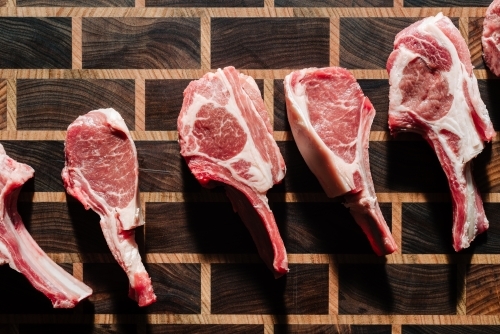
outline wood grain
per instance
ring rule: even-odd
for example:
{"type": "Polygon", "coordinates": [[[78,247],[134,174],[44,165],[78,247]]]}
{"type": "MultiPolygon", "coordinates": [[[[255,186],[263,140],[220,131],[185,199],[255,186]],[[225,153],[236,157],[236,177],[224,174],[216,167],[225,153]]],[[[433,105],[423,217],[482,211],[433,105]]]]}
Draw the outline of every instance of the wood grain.
{"type": "Polygon", "coordinates": [[[436,333],[445,334],[467,334],[471,333],[484,334],[495,333],[500,330],[500,326],[494,326],[468,325],[470,326],[462,325],[429,325],[425,326],[419,325],[402,325],[403,330],[402,333],[405,334],[432,334],[436,333]]]}
{"type": "Polygon", "coordinates": [[[388,131],[388,126],[389,88],[389,84],[388,80],[378,80],[362,79],[357,80],[365,95],[369,98],[375,109],[376,113],[371,127],[371,131],[388,131]]]}
{"type": "Polygon", "coordinates": [[[134,0],[16,0],[16,5],[19,7],[134,7],[134,0]]]}
{"type": "Polygon", "coordinates": [[[391,334],[391,326],[377,325],[373,326],[367,325],[274,325],[274,334],[285,334],[289,333],[300,334],[391,334]]]}
{"type": "Polygon", "coordinates": [[[478,80],[478,84],[481,97],[487,108],[489,112],[490,118],[496,130],[500,129],[500,115],[494,111],[500,109],[500,98],[497,93],[500,88],[500,80],[478,80]]]}
{"type": "Polygon", "coordinates": [[[118,111],[124,120],[130,131],[135,129],[135,97],[133,80],[17,80],[17,130],[65,130],[77,117],[95,109],[106,108],[113,108],[118,111]]]}
{"type": "Polygon", "coordinates": [[[456,266],[444,265],[377,265],[339,264],[339,314],[456,314],[456,295],[457,291],[456,266]]]}
{"type": "Polygon", "coordinates": [[[466,309],[468,315],[476,315],[480,314],[487,315],[498,315],[500,312],[500,297],[499,292],[500,265],[494,264],[496,265],[471,265],[467,273],[466,282],[467,296],[466,309]]]}
{"type": "Polygon", "coordinates": [[[5,150],[9,156],[18,161],[27,164],[35,169],[36,173],[35,177],[27,181],[23,187],[22,191],[34,192],[35,191],[43,192],[48,191],[64,191],[64,189],[61,177],[61,172],[64,166],[64,143],[59,141],[22,141],[2,141],[5,150]]]}
{"type": "Polygon", "coordinates": [[[211,62],[212,68],[230,66],[253,69],[286,68],[319,67],[329,66],[329,20],[321,18],[214,18],[211,21],[211,62]]]}
{"type": "Polygon", "coordinates": [[[467,7],[488,7],[492,3],[488,0],[467,0],[465,1],[459,0],[404,0],[405,7],[452,7],[456,6],[467,7]]]}
{"type": "Polygon", "coordinates": [[[187,334],[191,333],[204,334],[218,333],[223,334],[264,334],[264,325],[227,325],[223,324],[203,325],[195,324],[197,325],[187,325],[149,325],[147,328],[147,332],[151,334],[187,334]]]}
{"type": "Polygon", "coordinates": [[[62,334],[70,333],[79,334],[134,334],[138,333],[136,324],[124,324],[102,325],[97,325],[86,323],[88,324],[35,324],[37,325],[29,324],[22,324],[18,326],[19,334],[37,334],[41,333],[62,334]]]}
{"type": "Polygon", "coordinates": [[[275,7],[391,7],[393,3],[391,0],[311,0],[313,1],[305,0],[275,0],[275,7]]]}
{"type": "Polygon", "coordinates": [[[239,217],[232,209],[231,205],[228,201],[223,203],[188,202],[180,203],[146,203],[146,219],[148,225],[146,231],[146,252],[151,253],[204,253],[208,254],[223,253],[257,253],[255,246],[248,231],[239,217]]]}
{"type": "Polygon", "coordinates": [[[7,80],[0,80],[0,130],[5,130],[7,127],[7,80]]]}
{"type": "MultiPolygon", "coordinates": [[[[387,59],[393,48],[394,38],[400,31],[420,19],[418,18],[340,18],[340,66],[350,69],[376,69],[380,68],[385,69],[387,59]]],[[[458,28],[458,19],[454,18],[451,20],[458,28]]]]}
{"type": "Polygon", "coordinates": [[[482,55],[482,46],[481,39],[483,28],[483,17],[478,18],[470,18],[468,27],[469,31],[468,46],[471,54],[471,58],[472,64],[475,68],[484,70],[485,66],[482,55]]]}
{"type": "Polygon", "coordinates": [[[146,0],[146,7],[160,7],[164,6],[169,7],[201,7],[205,8],[210,7],[264,7],[264,0],[195,0],[188,1],[190,0],[146,0]]]}
{"type": "Polygon", "coordinates": [[[274,122],[273,127],[274,131],[291,131],[287,116],[286,104],[283,80],[274,80],[273,98],[274,98],[273,105],[274,103],[274,122]]]}
{"type": "Polygon", "coordinates": [[[213,264],[212,269],[212,314],[328,314],[328,265],[290,265],[290,272],[283,279],[275,280],[265,279],[271,277],[269,270],[262,264],[213,264]]]}
{"type": "Polygon", "coordinates": [[[84,18],[82,25],[83,35],[82,39],[83,67],[92,69],[105,68],[117,69],[130,68],[142,69],[151,68],[200,68],[200,18],[156,18],[152,19],[146,18],[84,18]]]}
{"type": "Polygon", "coordinates": [[[22,68],[26,69],[47,68],[71,68],[71,18],[16,18],[0,17],[0,30],[2,33],[0,36],[0,68],[22,68]]]}

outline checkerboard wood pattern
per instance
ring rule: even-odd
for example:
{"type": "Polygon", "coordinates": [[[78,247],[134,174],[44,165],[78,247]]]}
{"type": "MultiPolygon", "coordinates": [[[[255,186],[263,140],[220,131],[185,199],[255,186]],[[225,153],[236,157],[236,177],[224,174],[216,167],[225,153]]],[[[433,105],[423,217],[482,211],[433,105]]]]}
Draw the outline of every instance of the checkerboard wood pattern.
{"type": "Polygon", "coordinates": [[[0,267],[0,333],[395,333],[500,333],[500,142],[497,136],[474,162],[474,177],[483,196],[490,229],[459,255],[451,247],[451,205],[447,181],[430,146],[416,135],[389,136],[387,125],[389,79],[384,67],[396,33],[417,20],[441,12],[450,17],[468,43],[480,89],[496,130],[500,130],[500,81],[483,67],[480,38],[487,0],[134,0],[0,0],[0,141],[10,156],[35,168],[36,176],[23,187],[18,208],[35,241],[63,268],[93,288],[95,294],[72,310],[57,310],[19,274],[5,266],[0,267]],[[190,173],[178,150],[176,121],[182,102],[182,92],[189,82],[214,69],[231,65],[256,79],[273,124],[274,135],[288,168],[284,182],[269,191],[269,200],[289,254],[290,273],[277,281],[261,262],[251,238],[221,189],[203,190],[190,173]],[[377,110],[370,137],[370,160],[372,173],[381,208],[400,250],[386,257],[375,256],[363,234],[339,200],[328,199],[302,159],[291,135],[284,104],[283,79],[293,69],[333,65],[350,69],[377,110]],[[99,107],[113,107],[121,113],[135,140],[139,156],[141,201],[147,224],[135,234],[159,301],[141,310],[127,295],[127,279],[110,254],[99,227],[98,218],[65,193],[60,175],[64,162],[65,129],[79,115],[99,107]]]}

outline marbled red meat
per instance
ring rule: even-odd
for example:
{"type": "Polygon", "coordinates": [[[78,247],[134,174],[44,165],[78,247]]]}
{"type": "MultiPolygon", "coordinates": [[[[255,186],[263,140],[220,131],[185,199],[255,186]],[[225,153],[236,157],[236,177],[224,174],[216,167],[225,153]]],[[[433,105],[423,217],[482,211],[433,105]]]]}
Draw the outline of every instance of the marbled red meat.
{"type": "Polygon", "coordinates": [[[295,141],[305,161],[318,180],[329,197],[345,196],[346,204],[355,220],[365,233],[375,253],[379,255],[389,254],[395,251],[397,247],[379,207],[370,171],[368,149],[370,128],[376,112],[369,100],[363,93],[355,78],[347,70],[338,67],[322,68],[311,68],[293,72],[285,77],[284,83],[288,118],[295,141]]]}
{"type": "Polygon", "coordinates": [[[55,308],[72,308],[81,300],[89,296],[93,292],[90,288],[73,277],[51,260],[33,239],[26,229],[17,210],[17,199],[22,185],[34,175],[34,171],[30,166],[18,162],[7,156],[4,148],[0,144],[0,210],[3,214],[0,218],[0,264],[8,263],[11,267],[24,275],[34,287],[49,298],[55,308]]]}
{"type": "Polygon", "coordinates": [[[138,183],[138,165],[136,149],[124,121],[114,109],[99,109],[79,117],[69,126],[65,145],[66,165],[61,174],[67,191],[84,205],[86,209],[90,208],[100,215],[103,234],[114,257],[127,274],[130,284],[129,296],[138,302],[139,306],[145,306],[153,303],[156,299],[149,276],[142,262],[135,239],[134,228],[144,224],[139,202],[138,183]]]}
{"type": "Polygon", "coordinates": [[[237,211],[251,234],[261,257],[277,278],[288,271],[288,262],[285,248],[266,196],[267,191],[275,184],[281,181],[285,174],[285,164],[278,147],[274,140],[270,121],[258,88],[253,78],[239,73],[231,66],[213,73],[207,73],[203,78],[191,82],[184,92],[184,101],[178,120],[179,143],[181,148],[181,154],[185,159],[192,173],[203,186],[210,187],[223,184],[235,211],[237,211]]]}
{"type": "Polygon", "coordinates": [[[495,134],[486,108],[480,97],[477,81],[474,75],[469,52],[465,42],[451,20],[441,14],[417,22],[400,32],[396,37],[393,51],[388,60],[387,66],[390,84],[389,126],[392,133],[408,131],[420,133],[434,149],[448,179],[452,197],[453,211],[453,247],[458,251],[469,246],[473,239],[488,228],[489,224],[485,214],[480,195],[477,190],[471,175],[471,160],[481,152],[484,147],[484,141],[490,141],[495,134]]]}
{"type": "Polygon", "coordinates": [[[483,29],[481,41],[482,41],[483,53],[484,59],[486,64],[495,75],[500,76],[500,0],[495,0],[488,6],[483,23],[483,29]]]}

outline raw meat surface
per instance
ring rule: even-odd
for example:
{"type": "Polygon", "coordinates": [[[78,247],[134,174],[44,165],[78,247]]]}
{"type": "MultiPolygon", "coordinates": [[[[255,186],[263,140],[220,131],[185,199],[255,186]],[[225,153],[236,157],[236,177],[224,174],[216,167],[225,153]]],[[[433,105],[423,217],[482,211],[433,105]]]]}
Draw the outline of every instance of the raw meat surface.
{"type": "Polygon", "coordinates": [[[237,211],[251,234],[261,257],[277,278],[288,272],[288,262],[285,248],[266,196],[267,191],[275,184],[280,182],[285,174],[285,164],[278,147],[274,140],[270,121],[258,88],[253,78],[239,73],[231,66],[213,73],[207,73],[203,78],[191,82],[184,92],[184,101],[178,120],[179,141],[182,155],[196,178],[203,186],[210,187],[223,184],[235,211],[237,211]]]}
{"type": "Polygon", "coordinates": [[[121,116],[113,109],[99,109],[79,117],[69,126],[65,145],[66,165],[62,172],[62,177],[67,191],[81,202],[86,209],[90,208],[99,214],[101,219],[100,223],[104,236],[113,255],[128,276],[130,283],[129,296],[138,302],[139,306],[145,306],[153,303],[156,299],[149,276],[142,262],[135,239],[135,233],[133,228],[144,224],[139,202],[138,183],[138,165],[136,149],[129,132],[121,116]]]}
{"type": "Polygon", "coordinates": [[[487,9],[483,23],[483,31],[481,41],[482,39],[483,53],[484,59],[486,64],[495,75],[500,76],[500,0],[494,0],[487,9]]]}
{"type": "Polygon", "coordinates": [[[452,196],[453,210],[453,246],[456,251],[467,248],[475,237],[486,230],[489,224],[484,212],[481,198],[472,179],[471,168],[471,160],[483,150],[485,141],[490,141],[495,134],[486,108],[481,99],[466,43],[450,19],[440,14],[421,20],[400,32],[396,37],[393,51],[388,60],[387,67],[390,83],[389,127],[392,133],[407,131],[420,133],[435,150],[448,179],[452,196]]]}
{"type": "Polygon", "coordinates": [[[369,100],[363,93],[355,78],[347,70],[338,67],[320,68],[311,68],[293,72],[286,76],[284,83],[288,118],[295,141],[305,161],[318,180],[329,197],[345,196],[346,204],[355,220],[367,236],[374,251],[379,255],[389,254],[398,249],[381,212],[376,196],[370,171],[368,149],[370,128],[376,112],[369,100]]]}
{"type": "Polygon", "coordinates": [[[2,215],[0,222],[0,264],[8,263],[11,267],[24,275],[34,287],[49,298],[55,308],[72,308],[81,300],[89,296],[92,292],[91,288],[76,279],[52,261],[38,245],[27,231],[17,211],[17,199],[22,185],[34,175],[34,171],[30,166],[18,162],[8,157],[2,145],[0,145],[0,204],[2,215]]]}

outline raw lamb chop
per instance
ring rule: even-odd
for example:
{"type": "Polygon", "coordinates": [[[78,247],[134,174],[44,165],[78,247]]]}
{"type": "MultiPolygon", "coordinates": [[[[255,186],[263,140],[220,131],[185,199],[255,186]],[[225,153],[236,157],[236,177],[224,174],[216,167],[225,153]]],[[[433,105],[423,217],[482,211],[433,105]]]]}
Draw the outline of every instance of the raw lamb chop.
{"type": "Polygon", "coordinates": [[[184,92],[184,101],[178,120],[179,141],[181,152],[193,174],[202,185],[208,188],[223,184],[235,211],[237,211],[251,234],[261,257],[277,278],[289,271],[285,248],[266,196],[268,189],[282,180],[285,174],[285,164],[278,147],[273,138],[271,124],[258,88],[253,78],[239,73],[232,67],[227,67],[214,73],[207,73],[203,78],[191,82],[184,92]]]}
{"type": "Polygon", "coordinates": [[[126,125],[118,112],[111,108],[92,111],[76,119],[68,128],[65,146],[66,164],[62,172],[62,176],[66,190],[83,204],[86,209],[90,208],[100,215],[100,223],[104,236],[113,255],[128,276],[130,284],[129,296],[138,302],[139,306],[147,306],[156,300],[150,278],[142,262],[135,239],[134,228],[144,224],[139,202],[138,185],[138,165],[136,149],[126,125]]]}
{"type": "Polygon", "coordinates": [[[37,289],[48,297],[55,308],[72,308],[81,300],[89,296],[93,292],[90,288],[69,274],[50,259],[38,245],[27,231],[17,211],[17,199],[22,185],[34,175],[34,171],[30,166],[18,162],[7,156],[4,148],[0,144],[0,208],[2,215],[0,222],[0,265],[7,263],[14,269],[23,274],[31,283],[37,289]]]}
{"type": "Polygon", "coordinates": [[[368,150],[370,128],[376,112],[369,100],[363,93],[355,78],[347,70],[338,67],[320,68],[322,69],[311,68],[293,72],[286,76],[284,83],[288,118],[295,141],[305,161],[318,180],[329,197],[345,196],[346,204],[355,220],[367,236],[374,251],[379,255],[389,254],[395,251],[397,247],[378,205],[370,170],[368,150]]]}
{"type": "Polygon", "coordinates": [[[495,134],[486,108],[481,99],[466,43],[450,19],[440,13],[434,17],[429,17],[417,22],[400,32],[395,38],[394,49],[387,62],[390,84],[389,126],[392,133],[407,131],[416,132],[422,135],[434,149],[448,179],[451,191],[453,208],[453,246],[456,251],[467,248],[475,236],[485,231],[489,226],[480,197],[471,175],[471,160],[483,150],[485,141],[490,141],[495,134]]]}
{"type": "Polygon", "coordinates": [[[484,59],[486,64],[496,76],[500,76],[500,0],[494,0],[487,9],[483,24],[483,31],[481,40],[482,42],[484,59]]]}

